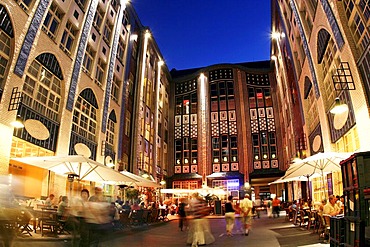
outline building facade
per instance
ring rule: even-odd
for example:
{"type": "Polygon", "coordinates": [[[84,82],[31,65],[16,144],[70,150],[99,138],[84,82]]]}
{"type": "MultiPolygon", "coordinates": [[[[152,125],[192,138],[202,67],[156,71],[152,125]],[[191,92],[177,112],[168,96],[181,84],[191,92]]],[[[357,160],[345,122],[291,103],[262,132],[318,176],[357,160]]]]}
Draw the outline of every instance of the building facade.
{"type": "Polygon", "coordinates": [[[285,160],[281,146],[282,142],[281,123],[279,117],[278,100],[275,96],[276,84],[273,67],[270,61],[233,64],[222,64],[201,68],[185,70],[172,70],[172,95],[170,100],[174,102],[175,108],[171,110],[172,127],[174,132],[174,143],[171,147],[172,159],[168,168],[172,175],[170,179],[173,188],[188,189],[200,188],[206,186],[213,188],[222,188],[237,196],[246,183],[254,187],[256,195],[269,195],[271,191],[268,184],[283,175],[285,160]]]}
{"type": "MultiPolygon", "coordinates": [[[[273,34],[272,51],[276,64],[276,77],[288,86],[280,88],[279,94],[284,94],[288,88],[293,99],[297,95],[297,104],[303,117],[303,125],[304,149],[295,149],[301,157],[315,154],[319,152],[352,152],[358,150],[368,150],[370,140],[367,135],[370,127],[369,110],[370,26],[370,12],[369,1],[363,0],[358,1],[346,0],[342,1],[318,0],[303,1],[293,0],[286,1],[272,1],[272,30],[273,34]],[[343,111],[339,112],[331,111],[337,103],[342,103],[343,111]],[[289,84],[296,85],[290,88],[289,84]]],[[[327,175],[327,181],[332,181],[332,185],[324,186],[314,179],[312,185],[313,198],[316,202],[324,194],[342,195],[342,183],[340,173],[333,172],[327,175]]],[[[299,199],[297,194],[294,199],[299,199]]]]}
{"type": "MultiPolygon", "coordinates": [[[[15,165],[10,162],[11,158],[31,156],[83,155],[118,170],[128,170],[137,174],[146,173],[154,179],[162,179],[166,156],[164,151],[166,146],[168,103],[165,99],[168,85],[169,72],[162,62],[162,56],[153,37],[149,37],[149,30],[142,25],[132,6],[122,1],[109,0],[75,1],[4,0],[0,5],[0,98],[0,127],[3,139],[0,145],[0,174],[9,174],[21,184],[17,189],[16,194],[33,197],[45,196],[50,192],[61,195],[65,194],[67,181],[64,177],[26,165],[15,165]],[[16,120],[22,120],[24,128],[15,128],[10,124],[16,120]],[[152,123],[148,136],[147,118],[152,123]]],[[[78,185],[89,187],[94,185],[87,181],[81,181],[78,185]]],[[[107,192],[112,192],[112,186],[106,186],[107,192]]]]}

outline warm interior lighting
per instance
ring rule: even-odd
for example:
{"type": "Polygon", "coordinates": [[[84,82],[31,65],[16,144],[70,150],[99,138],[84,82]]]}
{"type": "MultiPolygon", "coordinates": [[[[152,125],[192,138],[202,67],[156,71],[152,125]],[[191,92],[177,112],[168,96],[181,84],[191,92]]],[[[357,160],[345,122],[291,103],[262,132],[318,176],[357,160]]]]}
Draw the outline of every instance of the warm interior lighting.
{"type": "Polygon", "coordinates": [[[257,154],[254,158],[256,159],[254,160],[258,160],[259,158],[259,156],[257,154]]]}
{"type": "Polygon", "coordinates": [[[178,164],[180,164],[180,160],[178,158],[176,162],[178,164]]]}
{"type": "Polygon", "coordinates": [[[233,160],[234,161],[238,160],[237,159],[234,155],[233,160]]]}
{"type": "Polygon", "coordinates": [[[160,183],[162,186],[166,184],[166,181],[165,180],[161,180],[160,183]]]}
{"type": "Polygon", "coordinates": [[[274,154],[272,154],[271,157],[274,158],[277,156],[274,154]]]}
{"type": "Polygon", "coordinates": [[[196,162],[196,159],[193,159],[193,164],[196,164],[197,160],[196,162]]]}
{"type": "Polygon", "coordinates": [[[330,113],[335,114],[340,114],[345,112],[348,111],[348,108],[347,104],[343,103],[342,104],[339,98],[337,98],[336,97],[334,106],[330,111],[330,113]]]}
{"type": "Polygon", "coordinates": [[[184,160],[185,165],[186,164],[188,163],[188,159],[186,157],[184,160]]]}
{"type": "Polygon", "coordinates": [[[222,159],[226,162],[228,160],[227,157],[225,157],[222,159]]]}
{"type": "Polygon", "coordinates": [[[264,153],[263,158],[266,159],[267,157],[266,153],[265,155],[264,153]]]}
{"type": "Polygon", "coordinates": [[[218,158],[214,158],[214,163],[218,163],[219,161],[219,159],[218,158]]]}

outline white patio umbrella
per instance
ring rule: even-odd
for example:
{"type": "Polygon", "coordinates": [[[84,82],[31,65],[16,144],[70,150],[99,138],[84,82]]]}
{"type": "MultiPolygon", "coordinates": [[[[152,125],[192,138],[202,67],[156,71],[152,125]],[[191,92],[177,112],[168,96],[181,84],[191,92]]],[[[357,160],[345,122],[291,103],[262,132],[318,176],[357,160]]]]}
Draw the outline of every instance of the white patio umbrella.
{"type": "Polygon", "coordinates": [[[324,180],[324,175],[336,171],[340,171],[341,169],[340,165],[340,161],[346,159],[354,153],[347,153],[327,152],[324,153],[318,153],[295,163],[286,171],[286,175],[281,178],[284,179],[288,179],[295,178],[300,176],[304,176],[308,179],[313,176],[321,175],[322,184],[325,185],[324,180]]]}
{"type": "Polygon", "coordinates": [[[150,187],[157,188],[161,187],[161,185],[154,182],[150,180],[144,178],[140,176],[127,171],[121,171],[120,173],[135,180],[136,180],[136,182],[128,183],[123,183],[127,185],[134,184],[138,186],[145,187],[150,187]]]}
{"type": "Polygon", "coordinates": [[[36,157],[11,158],[10,163],[18,163],[30,165],[38,167],[52,171],[58,174],[67,176],[71,174],[75,176],[77,180],[84,180],[98,182],[137,182],[137,180],[120,173],[108,167],[103,165],[98,162],[81,155],[67,155],[65,156],[56,156],[36,157]]]}

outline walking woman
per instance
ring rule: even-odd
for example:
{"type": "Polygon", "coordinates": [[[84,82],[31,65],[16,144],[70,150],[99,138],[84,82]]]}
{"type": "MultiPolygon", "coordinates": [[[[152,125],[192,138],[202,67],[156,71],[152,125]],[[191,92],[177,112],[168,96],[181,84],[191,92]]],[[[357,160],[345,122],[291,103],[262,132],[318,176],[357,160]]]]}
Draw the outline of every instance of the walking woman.
{"type": "Polygon", "coordinates": [[[235,210],[232,202],[233,196],[229,195],[231,196],[228,196],[228,200],[225,204],[225,212],[226,228],[227,236],[232,236],[232,231],[234,226],[235,218],[235,210]]]}

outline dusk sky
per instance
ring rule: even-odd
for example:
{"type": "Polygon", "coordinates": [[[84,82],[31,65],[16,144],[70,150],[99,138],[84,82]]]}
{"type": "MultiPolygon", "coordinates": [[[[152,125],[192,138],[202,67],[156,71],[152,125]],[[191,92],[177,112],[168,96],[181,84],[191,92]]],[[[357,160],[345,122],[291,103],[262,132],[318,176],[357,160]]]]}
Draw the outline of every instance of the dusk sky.
{"type": "Polygon", "coordinates": [[[143,25],[149,26],[169,69],[185,69],[208,66],[219,63],[231,63],[261,61],[270,59],[270,47],[271,15],[270,0],[147,0],[130,0],[134,7],[143,25]]]}

